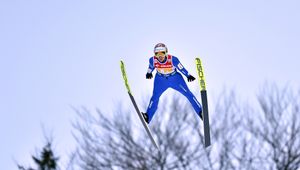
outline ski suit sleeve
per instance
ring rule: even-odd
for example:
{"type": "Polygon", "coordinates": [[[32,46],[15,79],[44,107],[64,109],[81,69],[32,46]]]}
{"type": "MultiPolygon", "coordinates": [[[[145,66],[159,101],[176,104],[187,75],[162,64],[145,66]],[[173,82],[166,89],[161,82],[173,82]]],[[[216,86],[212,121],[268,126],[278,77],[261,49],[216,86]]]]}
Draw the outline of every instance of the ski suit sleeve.
{"type": "Polygon", "coordinates": [[[180,62],[178,58],[174,56],[172,58],[173,65],[179,70],[181,70],[179,71],[187,77],[189,76],[189,73],[188,72],[180,62]]]}
{"type": "Polygon", "coordinates": [[[153,58],[152,56],[149,60],[149,64],[148,68],[147,73],[152,73],[154,69],[154,63],[153,58]]]}

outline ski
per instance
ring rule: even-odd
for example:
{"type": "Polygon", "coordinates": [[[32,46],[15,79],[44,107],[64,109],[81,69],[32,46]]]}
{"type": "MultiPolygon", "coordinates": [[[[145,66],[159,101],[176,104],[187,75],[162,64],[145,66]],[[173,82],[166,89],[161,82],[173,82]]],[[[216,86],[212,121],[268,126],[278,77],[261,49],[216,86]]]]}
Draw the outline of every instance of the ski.
{"type": "Polygon", "coordinates": [[[210,136],[209,116],[208,111],[207,95],[206,86],[204,75],[204,72],[202,64],[200,59],[198,58],[195,59],[196,65],[196,67],[199,79],[200,89],[201,94],[202,108],[203,106],[202,112],[204,128],[204,137],[205,147],[207,147],[211,145],[210,136]]]}
{"type": "Polygon", "coordinates": [[[150,139],[154,146],[159,150],[159,148],[153,137],[153,136],[149,128],[140,111],[133,96],[131,91],[130,88],[127,77],[127,75],[125,70],[125,66],[123,61],[120,61],[120,65],[122,74],[125,84],[127,90],[130,98],[137,113],[150,139]]]}

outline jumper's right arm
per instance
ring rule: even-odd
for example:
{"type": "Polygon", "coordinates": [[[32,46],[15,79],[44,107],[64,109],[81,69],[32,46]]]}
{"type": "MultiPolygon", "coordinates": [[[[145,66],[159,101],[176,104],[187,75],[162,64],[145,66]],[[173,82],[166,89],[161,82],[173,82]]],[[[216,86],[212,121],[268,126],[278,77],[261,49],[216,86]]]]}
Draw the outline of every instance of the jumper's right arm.
{"type": "Polygon", "coordinates": [[[152,73],[154,69],[154,65],[153,58],[152,56],[149,60],[149,64],[148,68],[147,73],[152,73]]]}
{"type": "Polygon", "coordinates": [[[152,56],[149,60],[149,64],[146,76],[146,79],[151,79],[153,77],[152,73],[155,67],[154,68],[154,63],[153,58],[152,56]]]}

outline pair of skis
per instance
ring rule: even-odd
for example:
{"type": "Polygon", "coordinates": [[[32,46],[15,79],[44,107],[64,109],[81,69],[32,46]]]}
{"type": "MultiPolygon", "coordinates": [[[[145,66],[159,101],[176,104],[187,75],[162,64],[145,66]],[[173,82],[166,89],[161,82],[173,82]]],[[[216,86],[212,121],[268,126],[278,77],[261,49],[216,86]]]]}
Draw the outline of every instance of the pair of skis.
{"type": "MultiPolygon", "coordinates": [[[[197,71],[199,79],[200,88],[201,92],[202,108],[202,113],[204,128],[204,139],[205,147],[211,146],[210,145],[210,134],[209,119],[208,112],[207,95],[205,81],[204,77],[204,73],[201,61],[199,58],[197,58],[195,59],[197,71]]],[[[124,63],[122,60],[120,63],[122,75],[130,98],[139,117],[151,141],[155,147],[159,150],[159,147],[154,139],[152,134],[140,111],[132,94],[129,86],[126,72],[124,63]]]]}

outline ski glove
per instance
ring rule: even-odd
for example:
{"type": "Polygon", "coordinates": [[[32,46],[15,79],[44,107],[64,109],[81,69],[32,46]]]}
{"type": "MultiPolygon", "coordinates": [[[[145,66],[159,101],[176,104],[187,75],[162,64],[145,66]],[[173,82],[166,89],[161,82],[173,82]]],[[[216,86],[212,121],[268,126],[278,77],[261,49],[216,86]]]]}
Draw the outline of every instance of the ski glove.
{"type": "Polygon", "coordinates": [[[196,80],[194,79],[196,78],[191,75],[190,75],[187,77],[189,83],[190,82],[196,80]]]}
{"type": "Polygon", "coordinates": [[[147,73],[146,75],[146,79],[151,79],[153,77],[152,73],[147,73]]]}

